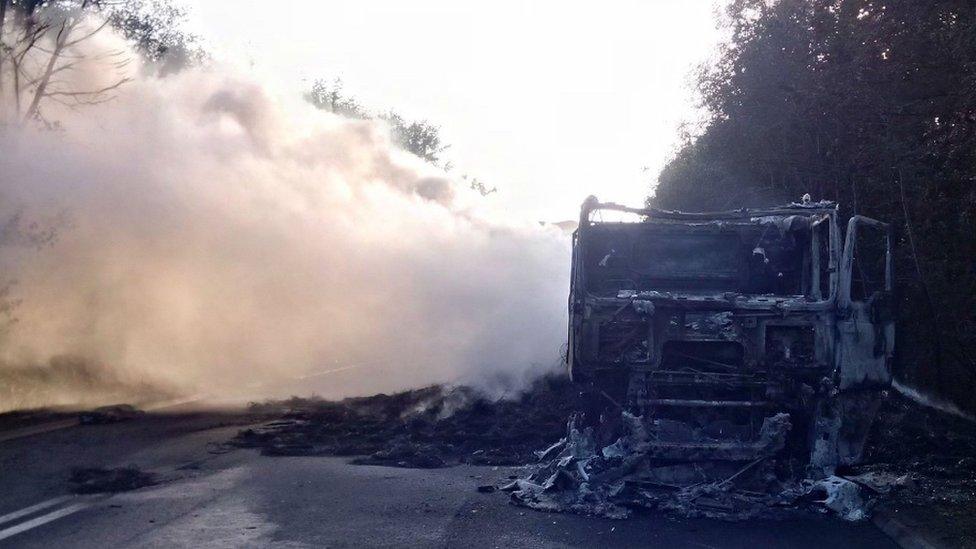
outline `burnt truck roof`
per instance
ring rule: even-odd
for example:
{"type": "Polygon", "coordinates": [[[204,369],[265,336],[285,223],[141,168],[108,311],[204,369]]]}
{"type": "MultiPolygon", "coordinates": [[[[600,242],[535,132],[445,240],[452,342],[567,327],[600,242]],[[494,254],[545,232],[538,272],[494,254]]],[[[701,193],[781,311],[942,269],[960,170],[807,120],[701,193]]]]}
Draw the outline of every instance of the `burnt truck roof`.
{"type": "Polygon", "coordinates": [[[750,219],[756,217],[802,215],[806,216],[822,214],[836,214],[838,209],[837,202],[823,200],[816,202],[811,202],[805,197],[803,202],[795,202],[780,206],[761,208],[744,208],[726,211],[708,212],[686,212],[674,210],[666,210],[650,207],[636,208],[622,205],[611,202],[601,202],[594,196],[590,196],[583,203],[581,214],[581,222],[591,222],[588,215],[594,210],[606,210],[617,211],[645,216],[650,220],[657,219],[695,221],[710,220],[750,219]]]}
{"type": "MultiPolygon", "coordinates": [[[[746,208],[716,212],[687,212],[666,210],[649,207],[635,208],[609,202],[601,202],[592,196],[583,202],[579,227],[575,235],[579,236],[586,231],[585,227],[628,228],[638,230],[649,225],[664,225],[692,227],[703,230],[724,230],[733,226],[756,226],[787,223],[792,227],[792,218],[806,218],[837,219],[838,205],[831,201],[811,202],[806,195],[802,201],[779,206],[760,208],[746,208]],[[640,222],[590,220],[590,213],[598,210],[618,211],[643,216],[640,222]]],[[[726,291],[718,292],[682,290],[629,290],[625,289],[612,296],[600,296],[586,292],[589,301],[620,304],[637,299],[651,301],[672,303],[688,309],[695,308],[712,309],[724,307],[728,310],[770,310],[775,309],[798,312],[823,310],[832,306],[835,298],[833,288],[825,298],[817,299],[801,294],[786,293],[782,294],[753,294],[741,291],[726,291]]],[[[839,259],[832,251],[828,262],[833,263],[839,259]]],[[[834,234],[831,229],[831,241],[834,234]]]]}

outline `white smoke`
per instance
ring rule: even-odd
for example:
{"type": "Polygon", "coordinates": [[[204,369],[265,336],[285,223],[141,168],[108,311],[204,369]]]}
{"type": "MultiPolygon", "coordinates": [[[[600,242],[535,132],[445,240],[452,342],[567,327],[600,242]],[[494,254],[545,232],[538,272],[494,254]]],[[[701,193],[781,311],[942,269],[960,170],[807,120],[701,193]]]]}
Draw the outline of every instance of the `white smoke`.
{"type": "Polygon", "coordinates": [[[953,403],[929,394],[923,392],[913,387],[904,384],[893,378],[892,383],[892,387],[902,395],[919,404],[939,411],[965,419],[976,422],[976,416],[963,410],[953,403]]]}
{"type": "MultiPolygon", "coordinates": [[[[128,385],[143,383],[185,393],[203,391],[213,394],[247,386],[253,391],[317,393],[332,396],[399,389],[433,382],[520,379],[556,365],[563,337],[568,273],[568,240],[559,229],[497,221],[480,209],[478,198],[436,169],[390,145],[387,131],[376,123],[344,119],[295,100],[229,69],[189,70],[161,78],[142,76],[122,87],[113,102],[55,114],[64,131],[0,129],[0,222],[21,213],[20,225],[58,226],[58,238],[40,250],[8,241],[0,246],[3,279],[16,279],[11,295],[22,300],[0,349],[7,373],[44,372],[65,355],[99,367],[96,376],[128,385]],[[298,377],[303,381],[286,387],[279,382],[298,377]],[[313,375],[324,370],[341,371],[335,375],[313,375]]],[[[84,401],[71,387],[56,395],[8,385],[0,409],[84,401]]]]}

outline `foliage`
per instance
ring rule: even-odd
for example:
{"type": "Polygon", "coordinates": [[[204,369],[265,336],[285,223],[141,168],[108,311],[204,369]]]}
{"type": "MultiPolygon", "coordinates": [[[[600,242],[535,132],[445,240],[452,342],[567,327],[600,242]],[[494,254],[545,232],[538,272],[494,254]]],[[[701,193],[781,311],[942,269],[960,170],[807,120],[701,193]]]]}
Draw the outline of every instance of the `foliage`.
{"type": "MultiPolygon", "coordinates": [[[[304,98],[318,108],[348,117],[362,119],[378,119],[386,122],[390,129],[391,141],[399,147],[415,155],[436,166],[450,171],[452,165],[448,162],[442,162],[441,154],[450,147],[442,143],[439,126],[434,125],[425,120],[417,121],[406,120],[394,110],[374,115],[354,98],[344,93],[342,80],[338,79],[332,80],[316,79],[304,98]]],[[[497,192],[497,188],[488,186],[481,180],[463,175],[463,179],[468,182],[470,188],[484,196],[497,192]]]]}
{"type": "Polygon", "coordinates": [[[439,127],[424,121],[408,121],[393,110],[375,115],[359,104],[357,100],[343,92],[343,83],[339,78],[330,82],[319,78],[305,95],[306,100],[318,108],[330,111],[351,118],[384,120],[389,126],[392,140],[397,146],[437,166],[440,160],[439,155],[449,147],[441,144],[439,127]]]}
{"type": "Polygon", "coordinates": [[[54,103],[73,108],[112,100],[115,91],[130,80],[124,70],[129,61],[124,51],[112,51],[94,44],[92,39],[110,25],[131,41],[136,50],[163,72],[177,70],[188,63],[200,61],[204,56],[196,37],[181,30],[186,18],[185,9],[165,0],[0,0],[0,125],[21,125],[31,122],[50,128],[56,128],[58,123],[43,115],[43,106],[54,103]],[[84,87],[73,84],[68,76],[83,62],[99,62],[104,68],[104,81],[84,87]]]}
{"type": "Polygon", "coordinates": [[[105,10],[112,26],[121,32],[147,60],[155,62],[161,72],[168,72],[201,62],[207,58],[207,54],[200,44],[200,38],[184,29],[188,14],[186,8],[169,0],[125,0],[118,3],[107,5],[105,10]]]}
{"type": "Polygon", "coordinates": [[[88,16],[100,6],[97,2],[82,0],[74,1],[68,0],[44,2],[35,0],[20,1],[0,0],[0,107],[2,115],[0,123],[18,125],[33,122],[52,128],[55,124],[42,115],[42,104],[56,103],[71,107],[102,102],[111,98],[112,92],[129,80],[120,72],[125,63],[120,52],[93,52],[90,47],[92,38],[106,26],[108,22],[92,22],[88,16]],[[83,88],[73,87],[65,77],[81,62],[89,59],[96,59],[117,70],[102,82],[83,88]]]}
{"type": "Polygon", "coordinates": [[[662,173],[649,205],[693,210],[737,208],[795,200],[805,193],[840,202],[845,214],[860,213],[896,224],[899,236],[896,260],[902,319],[898,348],[901,376],[967,402],[976,383],[976,11],[969,0],[933,0],[925,2],[862,0],[732,0],[721,22],[731,37],[721,47],[718,61],[699,69],[696,91],[709,118],[697,135],[688,137],[662,173]]]}
{"type": "Polygon", "coordinates": [[[317,79],[304,97],[315,107],[348,117],[362,119],[370,119],[372,115],[353,98],[344,94],[342,81],[338,78],[331,82],[323,79],[317,79]]]}
{"type": "Polygon", "coordinates": [[[438,126],[434,126],[426,121],[407,121],[393,110],[378,116],[390,126],[394,142],[400,147],[435,165],[440,161],[439,155],[449,147],[441,144],[438,126]]]}

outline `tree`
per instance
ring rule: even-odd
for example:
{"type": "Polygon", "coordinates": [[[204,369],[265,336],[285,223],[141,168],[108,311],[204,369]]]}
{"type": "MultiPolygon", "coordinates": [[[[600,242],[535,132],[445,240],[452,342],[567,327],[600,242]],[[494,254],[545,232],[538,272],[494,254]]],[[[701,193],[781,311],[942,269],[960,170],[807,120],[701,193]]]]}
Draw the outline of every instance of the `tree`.
{"type": "Polygon", "coordinates": [[[90,52],[85,48],[91,39],[106,26],[107,22],[95,23],[87,16],[99,4],[87,0],[52,2],[35,0],[10,3],[4,1],[3,38],[0,54],[7,62],[0,66],[0,94],[5,84],[10,95],[0,96],[0,108],[4,108],[4,118],[6,122],[20,125],[30,121],[46,122],[41,113],[42,103],[49,101],[71,106],[103,102],[109,98],[112,92],[129,79],[120,75],[104,85],[85,89],[74,89],[66,86],[62,76],[72,70],[81,60],[95,56],[111,65],[120,66],[119,52],[90,52]]]}
{"type": "MultiPolygon", "coordinates": [[[[58,124],[45,115],[44,110],[49,102],[74,107],[111,100],[113,93],[129,80],[122,71],[129,60],[123,52],[105,50],[92,45],[94,36],[111,26],[119,29],[149,61],[166,61],[172,66],[174,48],[189,53],[184,59],[200,59],[200,53],[194,54],[195,39],[178,31],[186,15],[162,0],[154,0],[149,4],[141,0],[129,0],[114,3],[91,0],[0,0],[0,131],[6,126],[19,127],[33,121],[49,128],[58,124]],[[101,62],[109,75],[103,85],[81,88],[72,86],[66,76],[82,62],[94,60],[101,62]]],[[[22,210],[0,219],[0,247],[40,248],[50,244],[68,224],[64,213],[52,218],[27,220],[22,210]]],[[[20,302],[12,292],[17,282],[0,273],[0,338],[16,319],[16,309],[20,302]]]]}
{"type": "MultiPolygon", "coordinates": [[[[90,89],[67,89],[61,76],[72,69],[89,53],[84,51],[85,44],[108,23],[89,24],[88,14],[95,4],[84,0],[76,2],[54,2],[26,1],[11,3],[3,2],[2,34],[3,38],[0,53],[5,62],[0,67],[0,94],[7,87],[10,93],[6,96],[12,105],[5,109],[5,122],[19,125],[32,120],[42,121],[41,106],[43,101],[52,101],[68,105],[102,102],[111,91],[124,83],[127,79],[121,76],[108,84],[90,89]]],[[[106,52],[105,59],[110,63],[119,62],[106,52]]]]}
{"type": "Polygon", "coordinates": [[[49,102],[71,107],[99,103],[110,100],[116,90],[130,80],[124,70],[130,60],[123,51],[111,51],[93,45],[93,38],[109,26],[115,27],[134,44],[135,49],[151,61],[167,60],[169,69],[202,57],[202,51],[196,45],[196,38],[179,30],[187,15],[182,8],[174,7],[168,0],[124,0],[117,2],[102,0],[0,0],[0,125],[21,125],[33,121],[48,125],[54,123],[43,115],[43,106],[49,102]],[[98,61],[104,66],[107,77],[102,85],[85,88],[74,88],[67,77],[82,61],[98,61]]]}
{"type": "Polygon", "coordinates": [[[730,37],[715,63],[700,68],[696,90],[708,119],[703,128],[689,136],[660,175],[649,204],[666,208],[701,209],[746,207],[795,200],[805,193],[840,202],[844,214],[860,213],[892,222],[899,227],[900,240],[895,259],[902,305],[898,357],[899,374],[966,403],[976,383],[976,181],[976,13],[969,0],[934,0],[926,2],[889,2],[874,0],[732,0],[721,22],[730,37]],[[918,367],[938,363],[940,368],[918,367]]]}
{"type": "Polygon", "coordinates": [[[439,127],[431,124],[425,120],[419,121],[407,121],[393,110],[381,115],[377,118],[385,121],[390,127],[392,139],[396,145],[435,165],[439,165],[440,160],[439,155],[449,147],[441,144],[439,127]]]}
{"type": "Polygon", "coordinates": [[[187,9],[168,0],[125,0],[120,2],[105,5],[104,10],[111,25],[124,35],[145,59],[154,63],[161,74],[179,70],[189,65],[199,64],[209,56],[200,44],[201,40],[197,35],[187,32],[184,27],[188,17],[187,9]]]}
{"type": "Polygon", "coordinates": [[[343,84],[341,79],[335,79],[331,83],[323,79],[317,79],[305,95],[305,99],[318,108],[348,117],[359,119],[370,119],[371,115],[354,99],[343,94],[343,84]]]}
{"type": "MultiPolygon", "coordinates": [[[[452,164],[442,160],[441,154],[451,146],[442,143],[439,127],[425,120],[417,121],[409,121],[393,110],[374,115],[354,98],[344,93],[341,79],[332,80],[316,79],[304,96],[307,101],[318,108],[351,118],[369,120],[374,118],[384,121],[390,129],[390,138],[395,145],[446,171],[452,170],[452,164]]],[[[465,174],[460,177],[468,184],[469,188],[483,196],[498,192],[497,187],[488,185],[483,181],[465,174]]]]}
{"type": "Polygon", "coordinates": [[[383,121],[389,126],[391,140],[394,144],[434,165],[447,169],[447,165],[442,165],[440,155],[450,146],[442,144],[439,127],[432,124],[425,120],[417,121],[408,121],[393,110],[376,115],[372,114],[355,99],[344,93],[341,79],[332,80],[316,79],[304,98],[318,108],[348,117],[360,119],[378,119],[383,121]]]}

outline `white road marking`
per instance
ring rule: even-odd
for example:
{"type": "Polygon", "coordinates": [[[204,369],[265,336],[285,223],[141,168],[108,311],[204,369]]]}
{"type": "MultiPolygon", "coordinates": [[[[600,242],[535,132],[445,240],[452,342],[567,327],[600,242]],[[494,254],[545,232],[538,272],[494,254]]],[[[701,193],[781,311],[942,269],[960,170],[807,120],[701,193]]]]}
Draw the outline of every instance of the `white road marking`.
{"type": "MultiPolygon", "coordinates": [[[[80,424],[80,420],[77,417],[52,421],[4,432],[0,432],[0,442],[8,441],[76,426],[80,424]]],[[[209,396],[203,394],[188,397],[169,400],[147,405],[141,409],[147,411],[159,411],[203,400],[209,396]]]]}
{"type": "Polygon", "coordinates": [[[63,420],[59,420],[48,422],[0,433],[0,442],[12,440],[25,437],[71,427],[78,425],[79,421],[76,417],[63,420]]]}
{"type": "Polygon", "coordinates": [[[51,512],[8,528],[0,530],[0,540],[2,540],[54,521],[92,506],[93,502],[89,501],[84,501],[51,512]]]}
{"type": "Polygon", "coordinates": [[[54,506],[74,498],[75,496],[66,495],[66,496],[57,497],[4,515],[0,516],[0,525],[10,522],[29,515],[46,508],[54,506]]]}
{"type": "Polygon", "coordinates": [[[359,365],[350,365],[347,366],[313,372],[303,375],[293,377],[294,380],[305,380],[316,377],[320,377],[326,375],[358,368],[362,367],[359,365]]]}
{"type": "MultiPolygon", "coordinates": [[[[60,420],[57,420],[0,433],[0,442],[8,441],[76,426],[81,423],[77,417],[60,420]]],[[[196,395],[155,402],[140,407],[144,412],[159,411],[213,398],[211,394],[201,393],[196,395]]],[[[362,365],[351,365],[329,369],[321,370],[297,376],[292,376],[289,380],[302,381],[362,367],[362,365]]],[[[248,385],[249,388],[265,387],[271,385],[270,381],[264,382],[255,382],[248,385]]]]}
{"type": "Polygon", "coordinates": [[[205,394],[199,394],[193,396],[162,401],[154,404],[149,404],[140,408],[144,411],[157,411],[180,406],[186,404],[192,403],[206,399],[209,396],[205,394]]]}
{"type": "MultiPolygon", "coordinates": [[[[12,526],[0,530],[0,541],[65,517],[90,507],[109,496],[101,496],[93,499],[89,498],[12,526]]],[[[74,426],[80,423],[76,417],[37,425],[0,434],[0,442],[74,426]]],[[[50,499],[1,516],[0,525],[13,522],[41,511],[79,498],[79,496],[67,495],[50,499]]],[[[157,411],[203,400],[209,398],[206,393],[159,402],[142,407],[146,411],[157,411]]],[[[330,369],[322,370],[291,378],[295,380],[305,380],[361,367],[358,364],[330,369]]]]}

